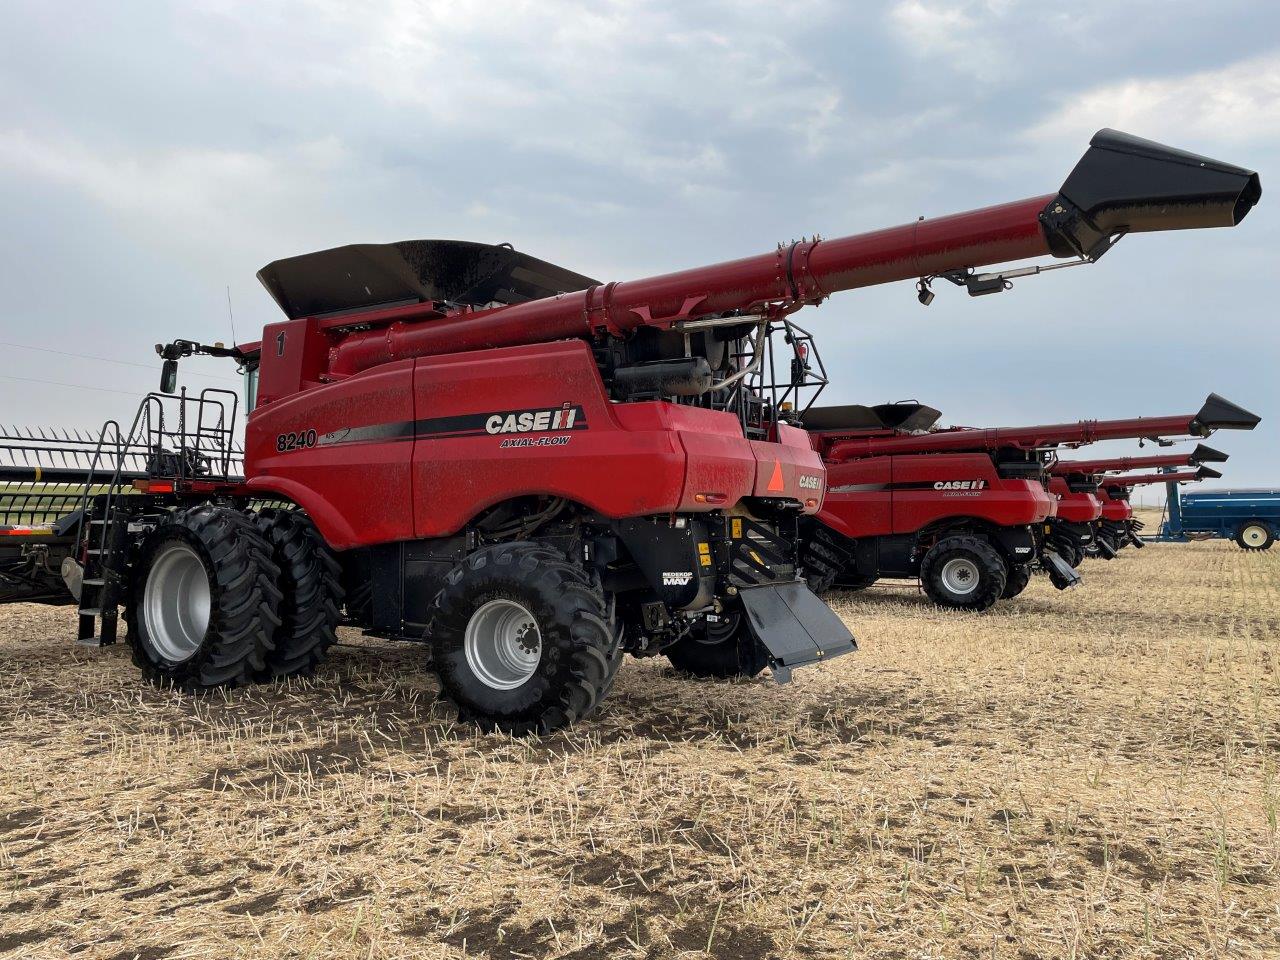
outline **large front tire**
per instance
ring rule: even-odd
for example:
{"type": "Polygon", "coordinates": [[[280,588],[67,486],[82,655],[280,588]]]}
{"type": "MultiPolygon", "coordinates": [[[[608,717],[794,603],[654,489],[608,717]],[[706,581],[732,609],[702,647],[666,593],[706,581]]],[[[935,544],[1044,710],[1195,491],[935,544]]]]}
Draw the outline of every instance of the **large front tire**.
{"type": "Polygon", "coordinates": [[[144,546],[135,569],[128,638],[134,662],[150,682],[193,692],[252,683],[266,663],[279,619],[281,592],[275,582],[281,572],[271,559],[271,549],[248,516],[227,507],[204,504],[177,513],[154,530],[144,546]]]}
{"type": "Polygon", "coordinates": [[[977,611],[988,609],[1002,597],[1008,578],[1008,568],[1001,554],[986,540],[971,535],[957,535],[942,539],[927,552],[922,562],[920,576],[924,590],[933,602],[944,607],[977,611]]]}
{"type": "Polygon", "coordinates": [[[341,568],[309,518],[300,511],[269,509],[259,511],[255,518],[258,529],[271,546],[273,562],[281,569],[278,584],[283,594],[279,612],[281,622],[274,632],[272,648],[266,655],[261,680],[274,680],[312,674],[335,641],[343,594],[339,581],[341,568]]]}
{"type": "Polygon", "coordinates": [[[716,623],[698,625],[687,635],[663,651],[676,670],[694,677],[709,679],[747,679],[759,675],[768,664],[768,657],[762,646],[750,632],[742,613],[736,611],[716,623]]]}
{"type": "Polygon", "coordinates": [[[443,697],[454,704],[462,721],[475,723],[484,730],[519,735],[551,732],[590,716],[608,690],[623,656],[611,606],[592,577],[583,568],[552,548],[532,542],[517,542],[481,548],[451,570],[434,602],[429,636],[443,697]]]}

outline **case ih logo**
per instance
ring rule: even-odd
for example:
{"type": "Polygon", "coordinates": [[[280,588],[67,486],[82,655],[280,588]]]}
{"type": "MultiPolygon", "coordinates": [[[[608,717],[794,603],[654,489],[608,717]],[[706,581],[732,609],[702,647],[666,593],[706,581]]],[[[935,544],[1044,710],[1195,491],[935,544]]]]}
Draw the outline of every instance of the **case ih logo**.
{"type": "Polygon", "coordinates": [[[800,475],[797,482],[800,489],[809,490],[818,490],[821,486],[821,477],[814,475],[800,475]]]}
{"type": "Polygon", "coordinates": [[[974,491],[984,489],[987,485],[987,481],[983,480],[958,480],[956,481],[938,481],[933,484],[933,489],[941,491],[954,490],[974,491]]]}
{"type": "Polygon", "coordinates": [[[489,415],[485,421],[485,431],[491,435],[581,429],[585,428],[585,418],[581,406],[574,406],[567,402],[557,408],[508,411],[489,415]]]}

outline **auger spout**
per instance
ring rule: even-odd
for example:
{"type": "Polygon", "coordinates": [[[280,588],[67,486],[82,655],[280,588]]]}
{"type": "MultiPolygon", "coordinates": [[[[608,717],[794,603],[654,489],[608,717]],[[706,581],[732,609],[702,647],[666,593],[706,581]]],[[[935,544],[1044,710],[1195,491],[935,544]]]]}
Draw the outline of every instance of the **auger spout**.
{"type": "Polygon", "coordinates": [[[839,430],[818,431],[825,448],[824,456],[832,462],[886,454],[895,454],[1010,449],[1029,450],[1063,445],[1076,446],[1106,440],[1194,436],[1207,437],[1218,429],[1253,429],[1262,419],[1215,394],[1211,394],[1197,413],[1167,416],[1110,420],[1086,420],[1077,422],[1020,427],[984,428],[951,428],[927,432],[868,436],[842,436],[839,430]]]}
{"type": "Polygon", "coordinates": [[[1204,444],[1198,444],[1193,451],[1160,455],[1106,458],[1084,460],[1060,460],[1053,464],[1050,470],[1052,475],[1061,476],[1092,475],[1116,471],[1168,467],[1196,466],[1212,462],[1220,463],[1228,460],[1228,455],[1204,444]]]}
{"type": "Polygon", "coordinates": [[[976,268],[1048,256],[1096,261],[1116,237],[1128,233],[1234,225],[1258,202],[1262,188],[1254,172],[1110,130],[1101,130],[1058,192],[837,239],[804,239],[755,256],[633,281],[602,283],[501,246],[433,240],[343,247],[273,262],[258,272],[261,281],[291,319],[309,318],[320,324],[331,340],[327,357],[317,357],[318,376],[338,380],[368,368],[401,359],[574,338],[625,337],[642,327],[687,330],[710,321],[777,317],[841,291],[896,281],[947,275],[975,294],[1003,289],[1004,282],[969,283],[976,268]]]}

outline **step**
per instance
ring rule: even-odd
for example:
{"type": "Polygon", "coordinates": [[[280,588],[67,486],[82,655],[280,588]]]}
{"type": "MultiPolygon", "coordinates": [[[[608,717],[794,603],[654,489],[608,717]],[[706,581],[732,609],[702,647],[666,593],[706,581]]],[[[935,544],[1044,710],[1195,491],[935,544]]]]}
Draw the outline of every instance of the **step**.
{"type": "Polygon", "coordinates": [[[95,587],[101,587],[105,585],[105,578],[85,578],[81,580],[82,586],[95,587]]]}

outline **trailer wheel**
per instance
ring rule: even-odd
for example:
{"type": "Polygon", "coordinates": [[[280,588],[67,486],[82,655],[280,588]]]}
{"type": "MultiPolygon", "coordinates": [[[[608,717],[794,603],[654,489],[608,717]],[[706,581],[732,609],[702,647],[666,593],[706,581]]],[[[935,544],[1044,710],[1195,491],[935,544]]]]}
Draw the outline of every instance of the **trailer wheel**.
{"type": "Polygon", "coordinates": [[[1010,599],[1022,593],[1029,583],[1032,575],[1032,570],[1030,564],[1016,564],[1009,567],[1005,587],[1001,595],[1001,599],[1010,599]]]}
{"type": "Polygon", "coordinates": [[[336,631],[343,594],[339,581],[341,567],[308,517],[298,510],[263,509],[256,514],[257,527],[272,548],[272,560],[281,570],[277,583],[283,594],[279,610],[281,622],[273,633],[273,649],[267,653],[265,666],[259,679],[273,680],[312,674],[336,639],[336,631]]]}
{"type": "Polygon", "coordinates": [[[434,601],[429,635],[443,699],[453,702],[462,721],[475,723],[484,730],[518,735],[551,732],[589,716],[609,689],[623,654],[612,608],[595,580],[580,566],[552,548],[532,542],[516,542],[482,548],[469,555],[446,576],[445,585],[434,601]]]}
{"type": "Polygon", "coordinates": [[[1234,538],[1236,542],[1242,549],[1250,551],[1261,551],[1270,549],[1275,540],[1275,536],[1268,525],[1260,520],[1252,519],[1242,524],[1235,534],[1234,538]]]}
{"type": "Polygon", "coordinates": [[[829,591],[850,560],[847,553],[841,546],[837,539],[837,535],[821,524],[814,522],[810,528],[811,532],[806,540],[801,563],[805,573],[805,578],[810,590],[816,594],[821,594],[829,591]]]}
{"type": "Polygon", "coordinates": [[[663,651],[676,670],[694,677],[716,679],[752,678],[762,672],[769,663],[766,652],[747,626],[741,612],[734,612],[716,624],[704,623],[696,626],[693,631],[663,651]]]}
{"type": "Polygon", "coordinates": [[[960,535],[945,538],[933,546],[926,554],[921,565],[921,582],[926,593],[934,603],[946,607],[971,610],[985,610],[1000,599],[1005,589],[1008,577],[1008,569],[1002,556],[990,543],[976,536],[960,535]]]}
{"type": "Polygon", "coordinates": [[[176,513],[154,531],[144,545],[135,570],[127,638],[136,664],[150,682],[194,692],[220,687],[232,687],[251,682],[266,663],[279,617],[281,594],[276,582],[281,572],[271,559],[272,550],[249,517],[236,510],[207,503],[176,513]]]}

